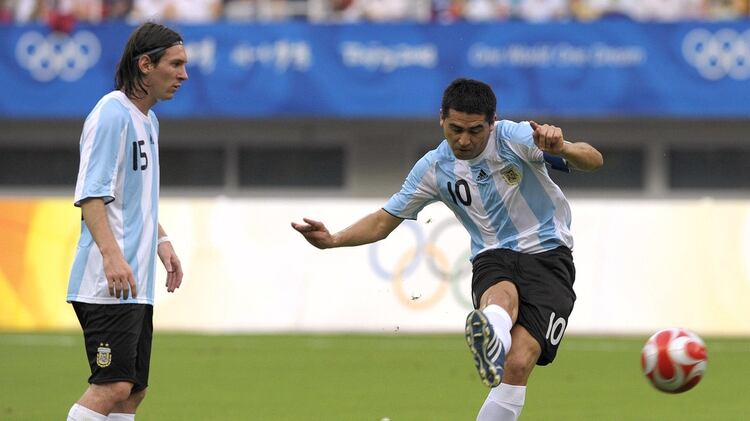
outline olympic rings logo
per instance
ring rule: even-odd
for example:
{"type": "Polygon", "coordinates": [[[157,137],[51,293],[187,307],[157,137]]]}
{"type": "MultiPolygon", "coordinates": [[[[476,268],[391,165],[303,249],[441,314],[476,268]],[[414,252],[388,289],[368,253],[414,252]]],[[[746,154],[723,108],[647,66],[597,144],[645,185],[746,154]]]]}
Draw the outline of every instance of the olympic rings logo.
{"type": "Polygon", "coordinates": [[[29,71],[34,79],[41,82],[48,82],[58,77],[64,81],[71,82],[79,79],[92,67],[98,62],[101,52],[101,46],[97,37],[89,31],[80,31],[71,36],[56,32],[45,36],[35,31],[30,31],[23,34],[18,40],[15,53],[18,62],[21,66],[29,71]]]}
{"type": "Polygon", "coordinates": [[[682,46],[682,53],[687,62],[696,68],[703,77],[710,80],[718,80],[727,76],[736,80],[744,80],[750,78],[750,29],[740,33],[732,29],[722,29],[714,33],[704,29],[694,29],[685,36],[682,46]]]}
{"type": "MultiPolygon", "coordinates": [[[[423,310],[433,307],[445,297],[449,290],[458,304],[469,309],[474,307],[471,300],[467,298],[470,294],[469,290],[465,289],[461,281],[471,277],[470,251],[468,245],[468,237],[465,241],[467,246],[460,251],[451,262],[449,255],[438,244],[440,237],[444,237],[447,230],[454,226],[460,226],[455,219],[450,218],[437,223],[426,238],[422,227],[417,222],[409,220],[401,224],[411,231],[416,241],[416,245],[408,248],[396,259],[393,267],[390,271],[383,267],[381,260],[380,243],[373,243],[369,249],[369,257],[372,269],[379,277],[392,282],[395,295],[400,303],[412,309],[423,310]],[[437,281],[437,285],[429,295],[416,295],[408,293],[405,288],[406,278],[412,276],[417,277],[428,278],[432,281],[437,281]],[[423,263],[428,275],[423,277],[424,272],[417,273],[423,263]]],[[[455,240],[450,243],[455,245],[455,240]]]]}

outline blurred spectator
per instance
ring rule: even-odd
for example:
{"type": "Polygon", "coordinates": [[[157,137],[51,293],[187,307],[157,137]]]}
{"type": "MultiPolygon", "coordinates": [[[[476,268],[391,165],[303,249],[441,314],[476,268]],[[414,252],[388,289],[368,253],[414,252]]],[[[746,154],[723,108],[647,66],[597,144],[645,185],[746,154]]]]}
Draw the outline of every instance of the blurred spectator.
{"type": "Polygon", "coordinates": [[[8,24],[14,21],[14,10],[11,4],[11,0],[0,0],[0,24],[8,24]]]}
{"type": "Polygon", "coordinates": [[[104,16],[103,0],[67,0],[63,1],[58,1],[59,4],[64,2],[69,3],[67,13],[72,13],[76,20],[95,23],[101,22],[104,16]]]}
{"type": "Polygon", "coordinates": [[[545,22],[565,19],[569,17],[570,13],[569,4],[569,0],[522,0],[518,6],[518,17],[529,22],[545,22]]]}
{"type": "Polygon", "coordinates": [[[223,6],[223,14],[226,19],[230,21],[250,21],[255,19],[257,15],[257,5],[255,0],[225,0],[223,6]]]}
{"type": "Polygon", "coordinates": [[[225,17],[231,21],[281,21],[293,19],[306,20],[310,17],[310,4],[316,0],[225,0],[223,8],[225,17]]]}
{"type": "Polygon", "coordinates": [[[432,20],[442,23],[450,23],[464,19],[463,18],[465,0],[432,0],[431,11],[432,20]]]}
{"type": "Polygon", "coordinates": [[[413,21],[427,20],[429,17],[429,2],[417,0],[328,0],[328,20],[343,22],[369,21],[374,22],[391,22],[408,20],[413,21]]]}
{"type": "Polygon", "coordinates": [[[112,20],[123,20],[127,18],[130,14],[132,10],[133,6],[133,0],[104,0],[103,7],[103,15],[105,19],[112,20]]]}
{"type": "Polygon", "coordinates": [[[513,4],[518,2],[518,0],[465,0],[463,15],[466,20],[474,22],[496,20],[508,20],[512,15],[513,4]]]}
{"type": "Polygon", "coordinates": [[[638,21],[674,22],[684,20],[696,20],[704,17],[704,0],[571,0],[571,8],[576,18],[583,20],[590,20],[604,18],[622,17],[638,21]]]}
{"type": "Polygon", "coordinates": [[[6,0],[6,6],[8,8],[14,22],[21,23],[27,23],[31,21],[40,20],[46,17],[46,11],[47,9],[45,0],[6,0]]]}
{"type": "Polygon", "coordinates": [[[432,0],[432,14],[433,20],[444,23],[448,23],[463,20],[474,22],[505,20],[511,16],[511,4],[519,0],[432,0]]]}
{"type": "Polygon", "coordinates": [[[218,20],[221,15],[221,0],[135,0],[133,6],[130,18],[137,22],[143,22],[151,20],[158,21],[179,21],[187,23],[209,23],[218,20]]]}
{"type": "Polygon", "coordinates": [[[726,20],[742,18],[747,19],[750,12],[750,0],[706,0],[705,11],[705,17],[714,20],[726,20]]]}
{"type": "Polygon", "coordinates": [[[354,5],[354,0],[329,0],[329,16],[332,20],[341,21],[348,21],[357,20],[359,17],[359,12],[355,10],[354,5]]]}
{"type": "Polygon", "coordinates": [[[561,21],[572,18],[583,21],[618,18],[640,21],[671,22],[691,20],[715,20],[748,19],[750,0],[0,0],[0,23],[24,23],[34,21],[47,22],[56,29],[69,30],[76,21],[97,22],[108,20],[129,19],[139,22],[150,20],[170,20],[188,23],[209,23],[224,18],[230,21],[281,21],[296,19],[314,22],[340,22],[345,23],[365,21],[377,22],[426,21],[449,23],[460,21],[475,22],[500,21],[512,19],[533,22],[561,21]]]}
{"type": "Polygon", "coordinates": [[[631,18],[631,14],[626,0],[571,0],[570,7],[572,13],[576,19],[585,21],[603,18],[631,18]]]}
{"type": "Polygon", "coordinates": [[[703,0],[631,0],[634,4],[630,11],[631,15],[635,20],[644,21],[671,22],[700,19],[703,15],[703,0]]]}
{"type": "Polygon", "coordinates": [[[257,19],[263,21],[277,21],[293,19],[307,19],[308,13],[308,0],[257,0],[258,8],[257,19]]]}

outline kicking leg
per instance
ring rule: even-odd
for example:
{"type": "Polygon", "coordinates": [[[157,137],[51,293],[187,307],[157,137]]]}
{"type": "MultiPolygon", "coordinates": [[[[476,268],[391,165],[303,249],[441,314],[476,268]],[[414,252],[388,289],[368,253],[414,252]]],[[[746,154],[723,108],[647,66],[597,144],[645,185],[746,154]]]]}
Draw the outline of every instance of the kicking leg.
{"type": "Polygon", "coordinates": [[[484,384],[490,387],[498,386],[502,380],[506,355],[510,351],[512,342],[511,329],[517,316],[518,308],[518,295],[515,285],[508,281],[500,281],[488,289],[481,297],[479,309],[471,311],[467,317],[465,332],[467,343],[474,359],[475,365],[484,384]]]}

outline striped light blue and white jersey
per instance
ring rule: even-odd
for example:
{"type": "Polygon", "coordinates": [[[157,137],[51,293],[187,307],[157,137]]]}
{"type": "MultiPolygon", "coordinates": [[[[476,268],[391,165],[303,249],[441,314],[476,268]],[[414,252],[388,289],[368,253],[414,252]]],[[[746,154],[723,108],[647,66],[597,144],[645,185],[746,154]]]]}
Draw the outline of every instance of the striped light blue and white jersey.
{"type": "Polygon", "coordinates": [[[159,168],[158,145],[159,123],[152,110],[147,117],[119,90],[106,95],[98,102],[85,121],[80,141],[80,164],[75,193],[75,205],[79,206],[85,198],[102,198],[106,204],[107,218],[113,234],[134,274],[138,296],[127,300],[110,296],[103,266],[102,256],[85,222],[81,220],[81,233],[69,281],[67,300],[101,304],[138,303],[153,304],[156,272],[156,254],[158,226],[159,168]]]}
{"type": "Polygon", "coordinates": [[[549,177],[543,152],[533,144],[532,129],[528,122],[519,123],[504,120],[496,122],[485,149],[479,156],[470,160],[458,160],[446,140],[419,160],[408,175],[400,191],[392,196],[383,209],[396,217],[415,220],[418,213],[428,204],[438,201],[445,202],[471,236],[471,259],[484,250],[503,248],[525,253],[539,253],[561,246],[573,247],[573,239],[570,231],[571,215],[569,205],[561,190],[549,177]]]}

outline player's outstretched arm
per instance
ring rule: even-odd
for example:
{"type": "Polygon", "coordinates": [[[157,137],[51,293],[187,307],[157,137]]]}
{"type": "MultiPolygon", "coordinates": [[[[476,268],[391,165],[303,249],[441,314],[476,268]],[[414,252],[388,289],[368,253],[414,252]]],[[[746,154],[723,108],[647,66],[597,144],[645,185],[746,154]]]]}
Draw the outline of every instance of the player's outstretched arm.
{"type": "Polygon", "coordinates": [[[292,222],[290,226],[304,236],[309,243],[320,249],[356,246],[375,242],[385,238],[404,220],[393,216],[381,209],[364,217],[348,227],[332,235],[322,222],[303,217],[304,224],[292,222]]]}
{"type": "Polygon", "coordinates": [[[568,161],[569,165],[581,171],[594,171],[602,167],[604,162],[602,154],[599,151],[589,144],[584,142],[565,142],[560,156],[568,161]]]}
{"type": "Polygon", "coordinates": [[[564,140],[562,129],[553,125],[541,124],[529,120],[533,133],[534,144],[541,150],[550,154],[564,158],[570,166],[582,171],[593,171],[599,169],[603,164],[603,158],[601,153],[592,146],[584,142],[569,142],[564,140]]]}

